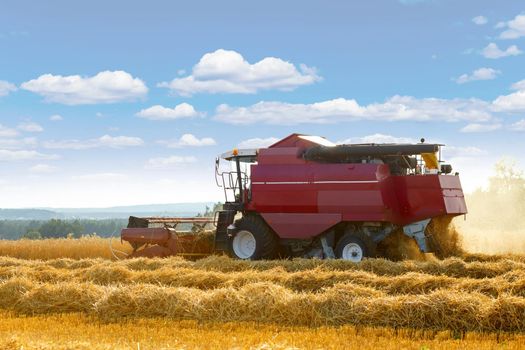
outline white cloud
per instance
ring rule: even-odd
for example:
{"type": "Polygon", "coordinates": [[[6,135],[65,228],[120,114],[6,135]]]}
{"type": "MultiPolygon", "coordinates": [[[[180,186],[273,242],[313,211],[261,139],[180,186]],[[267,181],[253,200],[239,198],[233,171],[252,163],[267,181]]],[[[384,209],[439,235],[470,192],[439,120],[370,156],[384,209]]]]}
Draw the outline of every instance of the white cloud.
{"type": "Polygon", "coordinates": [[[483,67],[473,71],[470,75],[468,74],[464,74],[454,80],[459,84],[462,84],[473,81],[486,80],[491,80],[495,79],[500,73],[501,75],[501,71],[490,68],[483,67]]]}
{"type": "Polygon", "coordinates": [[[463,147],[453,146],[444,146],[442,149],[442,155],[444,159],[456,157],[476,157],[488,154],[487,152],[476,147],[472,146],[463,147]]]}
{"type": "Polygon", "coordinates": [[[96,139],[80,140],[73,139],[67,140],[61,140],[57,141],[53,140],[44,142],[43,147],[51,149],[63,149],[80,150],[105,147],[116,148],[139,146],[144,145],[144,141],[140,137],[120,136],[116,136],[104,135],[96,139]]]}
{"type": "Polygon", "coordinates": [[[477,25],[484,25],[488,23],[488,19],[484,16],[477,16],[473,18],[472,17],[472,22],[476,24],[477,25]]]}
{"type": "Polygon", "coordinates": [[[18,124],[17,128],[20,130],[27,132],[40,132],[44,131],[43,127],[40,125],[34,122],[25,122],[18,124]]]}
{"type": "Polygon", "coordinates": [[[55,172],[58,168],[57,167],[46,164],[38,164],[29,168],[29,171],[33,173],[43,174],[46,173],[51,173],[55,172]]]}
{"type": "Polygon", "coordinates": [[[5,96],[6,96],[11,92],[13,92],[17,90],[16,86],[13,84],[3,80],[0,80],[0,97],[5,96]]]}
{"type": "Polygon", "coordinates": [[[55,114],[51,116],[50,115],[49,120],[54,121],[62,121],[63,119],[63,117],[62,116],[58,114],[55,114]]]}
{"type": "Polygon", "coordinates": [[[37,143],[38,143],[36,138],[30,137],[20,139],[14,138],[0,138],[0,149],[22,149],[30,147],[36,147],[37,143]]]}
{"type": "Polygon", "coordinates": [[[278,102],[260,102],[247,107],[232,107],[224,104],[217,107],[215,116],[216,120],[234,124],[248,124],[261,123],[281,125],[294,125],[302,123],[334,123],[342,121],[368,120],[385,121],[445,121],[450,122],[463,120],[480,122],[492,119],[489,109],[490,103],[477,99],[453,99],[449,100],[436,98],[426,98],[420,99],[409,96],[395,96],[388,99],[383,103],[377,103],[361,106],[355,100],[342,98],[309,104],[297,104],[278,102]]]}
{"type": "Polygon", "coordinates": [[[0,137],[8,138],[15,137],[19,134],[15,129],[9,128],[4,126],[0,124],[0,137]]]}
{"type": "Polygon", "coordinates": [[[44,97],[46,101],[60,103],[68,105],[107,103],[136,100],[146,96],[148,89],[142,80],[136,78],[124,71],[103,71],[91,77],[83,77],[79,75],[66,76],[47,74],[41,76],[35,79],[22,83],[21,88],[35,93],[44,97]]]}
{"type": "Polygon", "coordinates": [[[161,169],[170,168],[186,164],[198,162],[196,158],[192,156],[171,156],[169,157],[162,157],[152,158],[148,160],[145,167],[149,169],[161,169]]]}
{"type": "Polygon", "coordinates": [[[525,90],[525,80],[521,80],[511,85],[511,89],[514,90],[525,90]]]}
{"type": "Polygon", "coordinates": [[[498,24],[500,28],[506,28],[506,30],[501,33],[499,37],[502,39],[517,39],[525,36],[525,15],[521,14],[516,16],[515,18],[507,22],[503,22],[503,24],[498,24]]]}
{"type": "Polygon", "coordinates": [[[510,128],[515,131],[525,131],[525,119],[522,119],[512,124],[510,128]]]}
{"type": "Polygon", "coordinates": [[[189,118],[196,117],[203,114],[196,111],[193,106],[187,103],[182,103],[172,108],[170,108],[159,105],[155,105],[146,109],[144,109],[137,113],[136,116],[147,119],[154,120],[171,120],[183,118],[189,118]]]}
{"type": "Polygon", "coordinates": [[[267,57],[253,64],[246,61],[242,55],[234,51],[219,49],[214,52],[205,54],[193,68],[191,75],[181,78],[176,78],[171,81],[158,84],[159,87],[165,87],[177,94],[184,96],[190,96],[197,93],[232,93],[251,94],[263,90],[273,90],[290,91],[300,86],[312,84],[321,80],[314,69],[304,65],[300,65],[298,70],[294,64],[275,57],[267,57]]]}
{"type": "Polygon", "coordinates": [[[270,146],[275,143],[281,140],[275,137],[269,137],[267,138],[253,138],[241,141],[238,145],[238,148],[245,149],[251,149],[264,148],[270,146]]]}
{"type": "Polygon", "coordinates": [[[510,46],[504,51],[499,48],[496,43],[490,43],[482,50],[481,54],[485,57],[491,59],[497,59],[510,56],[514,56],[521,55],[523,52],[515,45],[510,46]]]}
{"type": "Polygon", "coordinates": [[[194,147],[209,146],[216,145],[216,141],[212,138],[206,137],[200,139],[192,134],[183,134],[179,139],[175,140],[167,140],[159,141],[160,144],[163,144],[170,148],[194,147]]]}
{"type": "Polygon", "coordinates": [[[118,173],[95,173],[93,174],[88,174],[73,176],[72,177],[73,180],[90,181],[100,182],[109,181],[118,181],[123,180],[127,178],[127,175],[118,173]]]}
{"type": "Polygon", "coordinates": [[[407,137],[399,137],[378,133],[369,135],[363,137],[359,137],[351,138],[336,142],[338,144],[355,144],[366,143],[364,144],[373,143],[418,143],[419,141],[415,139],[407,137]]]}
{"type": "Polygon", "coordinates": [[[487,132],[494,131],[502,128],[502,125],[499,123],[484,124],[476,123],[471,123],[462,128],[460,131],[466,133],[470,133],[487,132]]]}
{"type": "Polygon", "coordinates": [[[508,112],[525,112],[525,80],[523,80],[513,84],[511,87],[512,90],[518,90],[508,95],[502,95],[496,98],[493,102],[493,109],[497,111],[508,112]]]}
{"type": "Polygon", "coordinates": [[[141,138],[137,137],[123,136],[118,136],[114,137],[109,135],[104,135],[98,139],[101,146],[104,146],[116,148],[125,147],[136,146],[140,146],[144,144],[144,142],[141,138]]]}
{"type": "Polygon", "coordinates": [[[60,158],[56,155],[43,154],[33,150],[0,150],[0,161],[12,161],[35,160],[50,160],[57,159],[60,158]]]}

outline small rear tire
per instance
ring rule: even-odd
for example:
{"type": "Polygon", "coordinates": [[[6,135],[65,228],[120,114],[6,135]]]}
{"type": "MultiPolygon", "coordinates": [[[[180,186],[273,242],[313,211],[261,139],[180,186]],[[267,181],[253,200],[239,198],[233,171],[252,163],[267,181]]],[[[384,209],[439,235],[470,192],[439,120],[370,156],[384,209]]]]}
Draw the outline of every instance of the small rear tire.
{"type": "Polygon", "coordinates": [[[229,241],[229,250],[232,257],[243,260],[251,260],[270,259],[275,257],[278,247],[276,236],[263,220],[257,216],[250,215],[242,218],[235,223],[237,231],[233,237],[229,241]]]}
{"type": "Polygon", "coordinates": [[[356,263],[362,261],[362,258],[373,257],[375,253],[373,247],[373,243],[369,241],[367,245],[367,239],[359,236],[352,232],[353,233],[347,233],[342,236],[337,243],[335,250],[335,254],[337,258],[354,262],[356,263]]]}

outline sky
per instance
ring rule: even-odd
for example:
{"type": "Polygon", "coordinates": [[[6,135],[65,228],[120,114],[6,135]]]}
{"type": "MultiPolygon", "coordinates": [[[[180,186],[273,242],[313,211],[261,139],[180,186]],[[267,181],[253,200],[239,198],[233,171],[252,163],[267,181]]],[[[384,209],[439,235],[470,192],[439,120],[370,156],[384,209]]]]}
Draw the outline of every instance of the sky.
{"type": "Polygon", "coordinates": [[[524,1],[452,0],[293,1],[91,1],[87,2],[0,0],[0,207],[104,207],[135,204],[219,201],[224,198],[214,179],[214,158],[235,147],[264,147],[292,133],[319,135],[338,143],[367,142],[417,142],[420,138],[445,144],[443,155],[460,175],[466,192],[485,185],[495,162],[504,157],[514,158],[521,168],[525,163],[525,10],[524,1]]]}

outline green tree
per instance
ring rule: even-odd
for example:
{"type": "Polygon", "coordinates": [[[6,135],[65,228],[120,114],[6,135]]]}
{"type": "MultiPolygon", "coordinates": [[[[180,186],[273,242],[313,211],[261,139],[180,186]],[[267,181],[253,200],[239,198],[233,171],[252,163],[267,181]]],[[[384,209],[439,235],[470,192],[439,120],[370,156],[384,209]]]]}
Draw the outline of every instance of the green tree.
{"type": "Polygon", "coordinates": [[[21,238],[26,239],[35,240],[42,239],[42,235],[38,231],[29,229],[21,238]]]}

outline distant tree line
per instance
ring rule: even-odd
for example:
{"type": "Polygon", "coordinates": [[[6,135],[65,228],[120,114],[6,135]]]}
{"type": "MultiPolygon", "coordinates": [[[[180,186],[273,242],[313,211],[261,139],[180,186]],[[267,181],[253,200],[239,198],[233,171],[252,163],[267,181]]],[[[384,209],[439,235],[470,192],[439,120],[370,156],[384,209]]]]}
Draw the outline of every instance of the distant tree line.
{"type": "MultiPolygon", "coordinates": [[[[91,219],[51,219],[49,220],[0,220],[0,239],[18,239],[23,238],[32,239],[55,238],[77,238],[88,235],[96,235],[102,237],[108,237],[120,234],[121,229],[127,226],[128,219],[101,219],[97,220],[91,219]]],[[[206,206],[205,212],[198,214],[199,217],[213,217],[215,212],[222,209],[222,203],[217,203],[210,207],[206,206]]]]}
{"type": "Polygon", "coordinates": [[[107,237],[119,234],[121,229],[127,226],[127,219],[112,219],[94,220],[86,219],[72,220],[53,219],[49,220],[0,220],[0,239],[12,239],[27,238],[31,239],[50,238],[66,238],[64,237],[78,238],[82,236],[95,234],[102,237],[107,237]]]}

